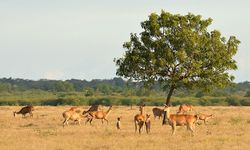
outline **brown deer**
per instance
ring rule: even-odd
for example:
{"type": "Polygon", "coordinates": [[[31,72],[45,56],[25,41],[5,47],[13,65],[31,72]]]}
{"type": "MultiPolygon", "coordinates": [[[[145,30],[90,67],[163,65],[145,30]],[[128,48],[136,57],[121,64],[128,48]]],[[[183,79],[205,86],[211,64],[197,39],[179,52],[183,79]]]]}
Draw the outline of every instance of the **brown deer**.
{"type": "Polygon", "coordinates": [[[166,111],[166,116],[168,120],[169,124],[172,128],[172,135],[174,135],[176,130],[176,126],[181,126],[186,125],[188,130],[190,130],[192,133],[193,135],[195,123],[198,119],[198,115],[184,114],[170,114],[170,106],[166,105],[165,104],[164,111],[166,111]]]}
{"type": "Polygon", "coordinates": [[[154,115],[154,119],[156,119],[156,117],[159,117],[160,120],[163,114],[164,114],[164,110],[156,107],[152,109],[154,115]]]}
{"type": "Polygon", "coordinates": [[[74,106],[70,108],[69,111],[74,111],[80,113],[81,111],[79,107],[78,106],[74,106]]]}
{"type": "Polygon", "coordinates": [[[116,126],[119,131],[121,128],[121,119],[122,117],[121,116],[117,118],[117,121],[116,126]]]}
{"type": "Polygon", "coordinates": [[[30,115],[30,117],[33,117],[33,115],[32,111],[34,111],[34,107],[30,105],[26,106],[22,108],[20,108],[22,109],[17,112],[15,111],[13,112],[14,118],[16,114],[22,114],[22,117],[26,117],[25,116],[28,112],[30,115]]]}
{"type": "Polygon", "coordinates": [[[151,125],[150,116],[149,114],[146,114],[145,127],[146,125],[146,133],[149,134],[151,129],[151,125]]]}
{"type": "Polygon", "coordinates": [[[105,119],[108,125],[108,122],[107,117],[111,111],[112,107],[111,105],[108,110],[106,112],[102,111],[95,111],[89,112],[89,116],[90,116],[85,123],[86,124],[88,122],[90,122],[91,125],[92,123],[93,118],[97,119],[101,119],[102,121],[102,125],[105,119]]]}
{"type": "Polygon", "coordinates": [[[199,120],[203,120],[205,125],[206,125],[207,120],[214,117],[213,114],[207,115],[209,114],[204,114],[200,113],[199,115],[198,113],[198,118],[199,120]]]}
{"type": "Polygon", "coordinates": [[[137,126],[139,126],[139,134],[141,134],[141,130],[145,121],[144,110],[145,105],[141,105],[143,106],[139,106],[139,108],[140,114],[136,114],[134,117],[135,131],[136,133],[137,131],[137,126]]]}
{"type": "Polygon", "coordinates": [[[64,112],[63,111],[63,115],[62,113],[64,119],[63,123],[63,127],[64,127],[66,123],[68,126],[68,120],[72,120],[75,121],[73,122],[78,121],[79,126],[80,125],[80,121],[87,117],[87,116],[82,115],[80,112],[77,112],[73,110],[68,110],[64,112]]]}
{"type": "Polygon", "coordinates": [[[193,109],[194,109],[192,105],[188,104],[181,104],[179,107],[179,111],[176,113],[185,113],[189,111],[193,111],[193,109]]]}

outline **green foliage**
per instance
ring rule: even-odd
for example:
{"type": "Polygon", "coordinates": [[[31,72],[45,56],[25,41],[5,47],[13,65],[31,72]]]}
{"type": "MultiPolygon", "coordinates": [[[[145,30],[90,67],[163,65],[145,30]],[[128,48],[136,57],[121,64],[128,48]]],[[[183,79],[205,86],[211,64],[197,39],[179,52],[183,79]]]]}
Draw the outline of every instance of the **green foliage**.
{"type": "Polygon", "coordinates": [[[240,105],[243,106],[250,106],[250,99],[244,99],[240,101],[240,105]]]}
{"type": "Polygon", "coordinates": [[[140,88],[136,91],[136,95],[139,96],[150,96],[150,93],[151,91],[145,88],[140,88]]]}
{"type": "Polygon", "coordinates": [[[201,91],[200,91],[196,93],[195,97],[198,97],[199,98],[204,96],[204,93],[201,91]]]}
{"type": "Polygon", "coordinates": [[[57,92],[67,92],[74,91],[74,87],[73,84],[66,81],[59,81],[54,84],[54,89],[53,90],[57,92]]]}
{"type": "Polygon", "coordinates": [[[87,96],[93,96],[94,94],[94,89],[89,87],[87,87],[83,89],[84,95],[87,96]]]}
{"type": "MultiPolygon", "coordinates": [[[[127,106],[144,104],[147,106],[163,106],[165,100],[164,96],[127,96],[127,97],[116,95],[118,96],[100,96],[102,95],[96,96],[84,96],[84,93],[80,92],[64,92],[56,93],[40,91],[28,91],[24,92],[16,92],[10,93],[0,93],[0,105],[50,105],[54,106],[61,105],[86,105],[99,104],[108,106],[111,105],[123,105],[127,106]]],[[[226,106],[230,105],[237,106],[250,106],[250,99],[245,97],[236,96],[226,97],[218,97],[204,96],[200,98],[189,96],[184,97],[173,97],[172,105],[175,106],[182,104],[187,104],[207,106],[226,106]]]]}
{"type": "Polygon", "coordinates": [[[241,105],[239,100],[235,97],[228,97],[226,100],[227,103],[232,106],[240,106],[241,105]]]}
{"type": "Polygon", "coordinates": [[[231,35],[227,41],[225,37],[222,37],[220,32],[217,29],[210,32],[206,30],[212,22],[212,18],[204,19],[199,15],[189,14],[183,16],[178,14],[174,15],[164,11],[162,11],[159,15],[155,13],[150,14],[148,20],[142,22],[141,26],[143,30],[139,35],[132,33],[130,36],[130,41],[124,43],[123,46],[126,50],[124,57],[115,60],[117,67],[118,65],[117,75],[127,78],[131,78],[139,81],[143,81],[146,86],[151,85],[158,81],[169,89],[168,100],[171,96],[174,89],[181,87],[190,88],[200,88],[206,90],[210,90],[216,87],[223,87],[231,82],[234,77],[228,74],[227,70],[233,70],[237,69],[236,62],[232,57],[236,54],[240,41],[231,35]]]}
{"type": "Polygon", "coordinates": [[[89,105],[99,105],[110,106],[111,104],[111,103],[110,99],[106,98],[100,98],[102,99],[91,100],[89,101],[89,105]]]}
{"type": "Polygon", "coordinates": [[[108,84],[101,83],[103,84],[99,84],[97,87],[97,90],[104,94],[104,95],[108,95],[112,93],[112,87],[108,84]]]}
{"type": "Polygon", "coordinates": [[[10,83],[1,83],[0,81],[0,92],[8,92],[12,91],[12,87],[10,83]]]}
{"type": "Polygon", "coordinates": [[[245,95],[245,97],[250,97],[250,90],[248,90],[245,95]]]}
{"type": "Polygon", "coordinates": [[[129,106],[133,104],[132,103],[131,99],[122,99],[121,101],[121,105],[129,106]]]}

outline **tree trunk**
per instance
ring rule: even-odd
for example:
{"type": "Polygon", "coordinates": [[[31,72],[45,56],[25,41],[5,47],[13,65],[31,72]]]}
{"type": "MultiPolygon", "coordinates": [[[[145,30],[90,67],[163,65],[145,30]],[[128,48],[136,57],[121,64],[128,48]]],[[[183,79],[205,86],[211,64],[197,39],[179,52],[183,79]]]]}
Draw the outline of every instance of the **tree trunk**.
{"type": "MultiPolygon", "coordinates": [[[[170,88],[166,101],[166,105],[170,105],[170,100],[172,95],[175,88],[175,87],[173,84],[170,88]]],[[[163,121],[162,120],[162,125],[166,124],[166,112],[164,112],[163,121]]]]}

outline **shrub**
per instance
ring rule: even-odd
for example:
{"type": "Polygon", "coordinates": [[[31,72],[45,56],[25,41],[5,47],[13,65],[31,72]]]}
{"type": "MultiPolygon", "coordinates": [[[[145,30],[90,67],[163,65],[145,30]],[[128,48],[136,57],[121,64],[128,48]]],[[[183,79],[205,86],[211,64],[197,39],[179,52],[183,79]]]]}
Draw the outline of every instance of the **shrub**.
{"type": "Polygon", "coordinates": [[[240,103],[242,106],[250,106],[250,99],[243,99],[245,100],[241,100],[240,103]]]}
{"type": "Polygon", "coordinates": [[[201,91],[196,93],[195,97],[200,98],[204,96],[204,93],[201,91]]]}
{"type": "Polygon", "coordinates": [[[232,106],[240,106],[241,104],[240,105],[240,100],[237,99],[233,97],[228,97],[226,100],[227,103],[232,106]]]}
{"type": "Polygon", "coordinates": [[[132,105],[132,103],[131,99],[122,99],[121,101],[121,105],[125,105],[128,106],[132,105]]]}
{"type": "Polygon", "coordinates": [[[248,90],[245,95],[245,97],[250,97],[250,91],[248,90]]]}
{"type": "Polygon", "coordinates": [[[172,101],[172,105],[175,106],[182,104],[179,100],[174,100],[176,101],[172,101]]]}
{"type": "Polygon", "coordinates": [[[95,99],[97,100],[90,99],[89,101],[89,105],[101,105],[110,106],[111,104],[111,103],[110,99],[106,98],[103,98],[99,99],[95,99]]]}

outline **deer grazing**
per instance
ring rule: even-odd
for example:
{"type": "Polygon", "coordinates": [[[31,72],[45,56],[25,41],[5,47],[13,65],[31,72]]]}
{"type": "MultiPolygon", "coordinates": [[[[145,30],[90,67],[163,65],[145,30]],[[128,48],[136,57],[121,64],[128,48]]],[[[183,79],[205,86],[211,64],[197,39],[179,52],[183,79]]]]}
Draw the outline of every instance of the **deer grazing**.
{"type": "Polygon", "coordinates": [[[188,130],[190,130],[192,133],[193,135],[195,123],[198,119],[198,115],[184,114],[170,114],[170,106],[166,105],[165,104],[164,111],[166,111],[166,116],[170,126],[172,127],[172,135],[174,135],[176,130],[176,126],[181,126],[186,125],[188,130]]]}
{"type": "Polygon", "coordinates": [[[150,132],[151,126],[150,115],[148,114],[146,114],[145,127],[146,125],[146,133],[149,134],[150,132]]]}
{"type": "Polygon", "coordinates": [[[154,119],[157,117],[159,117],[160,120],[163,114],[164,114],[164,110],[156,107],[152,109],[154,117],[154,119]]]}
{"type": "Polygon", "coordinates": [[[141,135],[141,130],[145,121],[144,110],[144,106],[146,105],[141,105],[143,106],[139,106],[139,108],[140,114],[136,114],[134,117],[135,131],[136,133],[137,131],[137,126],[139,126],[139,132],[141,135]]]}
{"type": "Polygon", "coordinates": [[[69,110],[68,110],[64,112],[63,113],[62,115],[64,119],[63,123],[63,127],[64,127],[66,123],[68,126],[68,120],[77,121],[78,121],[79,126],[80,125],[80,121],[84,119],[85,118],[87,117],[81,114],[81,113],[71,109],[69,110]]]}
{"type": "Polygon", "coordinates": [[[179,107],[179,111],[176,113],[185,113],[189,111],[193,111],[193,109],[194,109],[192,105],[186,104],[181,104],[179,107]]]}
{"type": "Polygon", "coordinates": [[[199,120],[203,120],[205,125],[206,125],[207,120],[211,118],[213,118],[213,114],[207,115],[209,114],[200,114],[202,113],[198,114],[198,118],[199,120]]]}
{"type": "Polygon", "coordinates": [[[104,119],[107,123],[108,124],[107,116],[110,114],[112,107],[111,105],[108,110],[106,112],[102,111],[95,111],[89,112],[89,117],[85,123],[86,124],[88,122],[90,122],[91,125],[93,119],[95,118],[96,119],[101,119],[102,121],[102,125],[104,121],[104,119]]]}
{"type": "Polygon", "coordinates": [[[30,117],[33,117],[33,115],[32,111],[34,111],[34,107],[30,105],[26,106],[22,108],[20,108],[22,109],[17,112],[15,111],[13,112],[14,118],[16,114],[22,114],[22,117],[26,117],[25,116],[28,112],[30,115],[30,117]]]}

